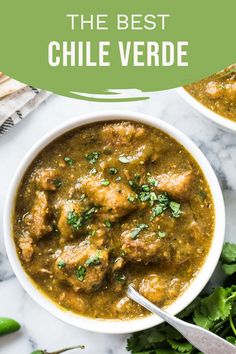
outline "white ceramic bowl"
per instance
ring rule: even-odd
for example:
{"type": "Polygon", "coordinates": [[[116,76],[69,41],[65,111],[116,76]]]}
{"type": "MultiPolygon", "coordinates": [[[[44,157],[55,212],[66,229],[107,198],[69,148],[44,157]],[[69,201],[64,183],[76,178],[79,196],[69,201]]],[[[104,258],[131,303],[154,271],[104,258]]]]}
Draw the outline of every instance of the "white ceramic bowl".
{"type": "Polygon", "coordinates": [[[223,198],[220,186],[213,170],[205,157],[192,141],[179,131],[172,126],[154,117],[134,112],[116,111],[107,111],[84,115],[70,121],[56,128],[39,140],[30,150],[21,162],[11,183],[6,202],[4,213],[4,231],[5,243],[9,259],[13,269],[18,279],[26,291],[35,301],[52,314],[63,321],[78,327],[96,332],[109,333],[128,333],[137,331],[148,328],[161,323],[162,321],[158,316],[151,315],[144,318],[126,321],[116,320],[101,320],[84,317],[65,310],[59,307],[40,291],[26,273],[20,263],[13,238],[12,223],[12,217],[15,199],[19,184],[26,170],[38,153],[53,140],[71,129],[90,123],[99,121],[120,120],[131,120],[143,123],[159,129],[168,134],[185,147],[195,159],[201,168],[209,184],[215,205],[216,221],[213,242],[209,253],[204,264],[196,277],[180,297],[171,305],[167,309],[170,313],[174,314],[178,313],[191,303],[204,287],[213,273],[219,258],[223,245],[225,226],[225,211],[223,198]]]}
{"type": "Polygon", "coordinates": [[[219,125],[222,128],[227,131],[235,132],[236,134],[236,122],[235,122],[216,113],[205,106],[192,96],[189,92],[184,89],[184,87],[180,87],[176,89],[176,91],[185,101],[199,112],[206,118],[210,120],[212,122],[219,125]]]}

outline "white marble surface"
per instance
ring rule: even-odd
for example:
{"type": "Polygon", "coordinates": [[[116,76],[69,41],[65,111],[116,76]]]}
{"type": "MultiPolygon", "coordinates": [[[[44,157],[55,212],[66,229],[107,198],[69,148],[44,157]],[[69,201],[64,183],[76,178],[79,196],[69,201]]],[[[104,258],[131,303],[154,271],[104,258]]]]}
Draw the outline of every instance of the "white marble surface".
{"type": "MultiPolygon", "coordinates": [[[[146,101],[123,103],[95,103],[70,99],[65,97],[53,96],[39,108],[15,127],[5,136],[0,137],[1,182],[0,187],[0,211],[1,215],[0,228],[0,312],[1,316],[10,316],[17,319],[22,325],[22,330],[15,334],[0,338],[0,354],[28,354],[34,349],[40,347],[50,350],[80,343],[87,345],[84,354],[122,354],[127,353],[125,347],[125,336],[96,334],[84,331],[65,324],[53,317],[31,300],[29,296],[25,293],[15,277],[7,260],[2,238],[2,213],[9,182],[19,162],[26,152],[38,138],[55,126],[62,122],[86,112],[90,112],[99,110],[120,109],[137,111],[154,115],[169,122],[184,132],[196,143],[209,159],[219,178],[224,192],[227,209],[227,227],[226,238],[232,240],[236,238],[236,135],[222,131],[218,128],[203,120],[200,114],[196,112],[190,107],[173,91],[166,91],[149,95],[150,99],[146,101]]],[[[82,351],[73,351],[78,354],[82,351]]]]}

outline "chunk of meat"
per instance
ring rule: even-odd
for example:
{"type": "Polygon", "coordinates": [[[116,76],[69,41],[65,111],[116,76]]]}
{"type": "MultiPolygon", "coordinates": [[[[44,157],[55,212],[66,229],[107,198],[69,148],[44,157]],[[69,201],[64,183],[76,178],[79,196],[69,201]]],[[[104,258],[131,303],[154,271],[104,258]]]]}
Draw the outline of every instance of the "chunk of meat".
{"type": "Polygon", "coordinates": [[[121,318],[124,317],[124,314],[128,314],[131,313],[135,316],[136,313],[138,317],[139,311],[139,305],[135,304],[134,301],[130,300],[127,296],[125,296],[118,301],[114,303],[114,309],[117,313],[117,316],[120,317],[119,314],[121,315],[121,318]]]}
{"type": "Polygon", "coordinates": [[[129,231],[124,231],[121,235],[121,241],[122,245],[121,247],[125,254],[125,259],[126,259],[132,262],[142,262],[146,264],[152,262],[169,261],[171,257],[171,249],[168,243],[165,239],[159,238],[156,233],[148,230],[146,231],[142,231],[136,239],[132,238],[132,230],[127,230],[129,231]]]}
{"type": "Polygon", "coordinates": [[[225,76],[226,74],[225,79],[224,81],[220,79],[216,81],[212,81],[208,82],[206,86],[205,91],[208,96],[213,99],[218,99],[222,97],[225,97],[231,101],[235,102],[236,98],[236,75],[234,71],[231,75],[231,77],[229,73],[229,78],[226,73],[235,67],[235,65],[224,70],[225,76]]]}
{"type": "Polygon", "coordinates": [[[219,83],[214,81],[210,81],[206,86],[205,91],[211,98],[216,99],[222,96],[223,88],[222,89],[222,84],[219,83]]]}
{"type": "Polygon", "coordinates": [[[81,187],[84,191],[93,204],[101,207],[99,210],[99,214],[101,218],[108,219],[111,221],[113,221],[129,213],[137,208],[137,204],[129,202],[128,197],[130,196],[135,199],[136,194],[130,189],[128,185],[121,183],[110,182],[109,185],[103,186],[101,181],[103,180],[102,175],[98,175],[89,177],[83,180],[81,187]]]}
{"type": "Polygon", "coordinates": [[[105,249],[97,249],[87,241],[83,241],[78,245],[69,245],[65,246],[61,254],[57,257],[55,267],[55,271],[59,279],[65,281],[71,285],[75,291],[82,291],[87,293],[92,292],[98,289],[101,284],[106,273],[108,268],[108,251],[105,249]]]}
{"type": "Polygon", "coordinates": [[[41,169],[37,170],[35,176],[35,180],[39,188],[46,191],[56,191],[57,189],[57,187],[55,181],[58,179],[59,175],[58,171],[55,169],[51,168],[47,168],[45,169],[41,169]]]}
{"type": "Polygon", "coordinates": [[[145,132],[145,131],[144,127],[140,126],[136,127],[130,123],[128,122],[119,122],[121,123],[116,123],[112,124],[104,125],[100,132],[100,137],[103,142],[107,145],[111,145],[120,146],[126,145],[134,140],[144,136],[145,132]]]}
{"type": "Polygon", "coordinates": [[[193,179],[193,175],[192,171],[186,171],[181,174],[177,174],[172,172],[162,174],[156,177],[156,179],[158,183],[157,189],[161,191],[167,192],[169,194],[174,198],[179,199],[187,199],[191,190],[191,186],[193,179]]]}
{"type": "Polygon", "coordinates": [[[126,172],[131,172],[130,170],[135,167],[139,168],[144,173],[146,172],[145,167],[146,166],[142,167],[148,161],[152,161],[152,162],[156,161],[159,157],[161,152],[157,149],[154,150],[153,147],[147,144],[143,144],[136,149],[133,149],[132,153],[127,153],[129,154],[122,153],[119,155],[112,155],[105,158],[107,159],[102,160],[99,165],[102,171],[106,172],[110,167],[114,167],[123,172],[128,171],[126,172]]]}
{"type": "Polygon", "coordinates": [[[21,249],[22,257],[26,262],[30,262],[32,258],[34,252],[33,241],[31,237],[30,237],[28,232],[26,232],[20,237],[19,242],[19,248],[21,249]]]}
{"type": "Polygon", "coordinates": [[[182,233],[181,238],[176,238],[172,241],[173,257],[173,262],[176,264],[182,264],[186,262],[186,261],[190,261],[194,254],[197,256],[198,254],[200,255],[203,251],[202,247],[196,246],[202,243],[200,242],[202,241],[204,245],[204,236],[200,226],[199,226],[197,222],[193,220],[189,225],[187,229],[182,233]]]}
{"type": "Polygon", "coordinates": [[[158,305],[158,306],[162,306],[169,302],[167,301],[176,297],[179,295],[181,289],[180,282],[178,278],[174,278],[170,282],[169,279],[165,279],[162,275],[154,274],[150,274],[143,278],[139,288],[140,293],[150,301],[158,305]]]}
{"type": "Polygon", "coordinates": [[[120,161],[122,165],[122,158],[128,159],[127,160],[127,164],[129,168],[132,167],[137,167],[140,165],[144,165],[147,161],[151,161],[154,162],[159,158],[160,152],[158,149],[154,150],[153,147],[147,144],[142,144],[144,145],[139,146],[136,151],[129,155],[122,155],[119,157],[119,161],[120,161]]]}
{"type": "Polygon", "coordinates": [[[34,239],[39,239],[48,233],[52,231],[52,227],[48,224],[49,209],[48,205],[48,201],[46,193],[43,191],[36,191],[35,195],[34,204],[29,214],[25,215],[24,222],[26,225],[31,237],[34,239]]]}
{"type": "Polygon", "coordinates": [[[225,84],[223,93],[224,97],[225,97],[231,101],[236,102],[236,81],[232,82],[230,82],[226,84],[225,84]]]}
{"type": "Polygon", "coordinates": [[[165,279],[162,278],[162,277],[155,274],[151,274],[145,277],[144,277],[140,285],[139,289],[140,293],[150,301],[160,306],[162,306],[165,301],[167,300],[168,288],[168,284],[165,279]]]}
{"type": "Polygon", "coordinates": [[[99,248],[105,245],[108,240],[107,236],[108,230],[104,225],[102,225],[98,224],[98,225],[90,227],[90,225],[88,225],[87,229],[89,233],[89,237],[88,238],[91,244],[99,248]]]}
{"type": "Polygon", "coordinates": [[[60,232],[60,242],[63,243],[69,240],[69,239],[73,239],[73,231],[72,227],[68,223],[68,214],[73,211],[77,213],[78,215],[82,212],[82,208],[79,201],[71,200],[64,200],[57,203],[56,209],[59,210],[59,218],[57,224],[58,229],[60,232]]]}
{"type": "Polygon", "coordinates": [[[63,291],[59,298],[59,304],[66,307],[71,310],[75,310],[81,313],[84,313],[87,309],[89,305],[86,299],[82,298],[78,296],[75,296],[73,289],[66,289],[66,291],[63,291]]]}

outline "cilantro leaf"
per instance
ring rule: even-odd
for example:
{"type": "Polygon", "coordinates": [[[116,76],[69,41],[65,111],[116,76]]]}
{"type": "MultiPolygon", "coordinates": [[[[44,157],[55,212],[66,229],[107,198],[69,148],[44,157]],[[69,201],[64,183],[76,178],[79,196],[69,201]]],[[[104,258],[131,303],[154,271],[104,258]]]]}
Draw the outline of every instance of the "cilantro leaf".
{"type": "Polygon", "coordinates": [[[153,177],[149,177],[148,179],[148,183],[153,186],[158,186],[159,182],[154,178],[153,177]]]}
{"type": "Polygon", "coordinates": [[[158,233],[158,237],[162,238],[166,237],[166,232],[158,231],[157,235],[158,233]]]}
{"type": "Polygon", "coordinates": [[[112,175],[116,175],[118,173],[118,169],[114,168],[116,167],[112,167],[110,168],[109,169],[109,174],[112,175]]]}
{"type": "Polygon", "coordinates": [[[172,216],[176,218],[180,217],[181,213],[182,213],[180,209],[181,207],[179,203],[172,201],[170,201],[169,206],[171,210],[172,216]]]}
{"type": "Polygon", "coordinates": [[[109,221],[108,219],[104,221],[104,225],[108,228],[111,228],[112,227],[112,223],[111,225],[110,219],[109,221]]]}
{"type": "Polygon", "coordinates": [[[56,188],[58,188],[62,186],[62,181],[58,178],[54,178],[56,179],[52,179],[52,182],[56,188]]]}
{"type": "Polygon", "coordinates": [[[101,181],[101,185],[104,186],[108,186],[110,184],[109,180],[105,179],[101,181]]]}
{"type": "Polygon", "coordinates": [[[66,264],[64,261],[65,260],[59,260],[59,261],[57,265],[60,270],[64,268],[65,268],[66,264]]]}
{"type": "Polygon", "coordinates": [[[142,230],[147,229],[148,227],[148,225],[144,224],[139,224],[131,233],[131,237],[132,239],[136,239],[142,230]]]}
{"type": "Polygon", "coordinates": [[[162,206],[158,204],[159,205],[157,205],[153,208],[152,209],[152,216],[153,218],[158,216],[162,214],[164,210],[163,207],[164,206],[162,206]]]}
{"type": "Polygon", "coordinates": [[[221,256],[222,268],[226,275],[231,275],[235,273],[236,271],[236,244],[226,243],[225,243],[223,247],[223,248],[221,256]]]}
{"type": "Polygon", "coordinates": [[[70,166],[72,166],[74,164],[74,160],[71,158],[66,156],[64,159],[65,162],[70,166]]]}
{"type": "Polygon", "coordinates": [[[226,319],[230,314],[232,306],[231,302],[227,301],[229,293],[228,288],[224,289],[223,287],[219,287],[214,290],[212,294],[205,298],[201,300],[199,306],[194,312],[194,317],[193,319],[196,324],[206,329],[210,329],[214,323],[214,321],[226,319]]]}
{"type": "Polygon", "coordinates": [[[96,151],[92,152],[86,155],[85,157],[89,162],[91,164],[95,164],[99,158],[101,154],[100,152],[99,152],[96,151]]]}
{"type": "Polygon", "coordinates": [[[100,255],[100,251],[96,251],[96,253],[91,256],[86,260],[85,265],[88,266],[95,265],[99,265],[101,264],[100,255]]]}
{"type": "Polygon", "coordinates": [[[80,216],[73,210],[74,211],[69,211],[67,215],[67,223],[71,226],[74,231],[77,231],[82,227],[83,223],[83,218],[80,216]]]}
{"type": "Polygon", "coordinates": [[[228,243],[228,242],[224,244],[222,252],[221,257],[222,262],[225,263],[230,264],[228,263],[236,262],[236,244],[228,243]]]}
{"type": "Polygon", "coordinates": [[[67,215],[67,223],[71,226],[74,231],[78,231],[88,220],[92,218],[92,217],[97,211],[98,210],[97,207],[91,207],[91,208],[87,210],[81,214],[76,213],[75,210],[69,211],[67,215]]]}
{"type": "Polygon", "coordinates": [[[191,353],[193,346],[189,343],[186,341],[179,341],[181,342],[171,339],[167,339],[168,343],[171,345],[172,349],[173,349],[180,353],[191,353]]]}
{"type": "Polygon", "coordinates": [[[226,275],[231,275],[236,272],[236,263],[232,264],[223,264],[222,267],[226,275]]]}
{"type": "Polygon", "coordinates": [[[75,274],[77,279],[82,282],[84,279],[86,275],[86,268],[84,266],[80,266],[76,269],[75,274]]]}
{"type": "Polygon", "coordinates": [[[96,168],[93,168],[90,170],[90,174],[95,175],[97,173],[97,169],[96,168]]]}

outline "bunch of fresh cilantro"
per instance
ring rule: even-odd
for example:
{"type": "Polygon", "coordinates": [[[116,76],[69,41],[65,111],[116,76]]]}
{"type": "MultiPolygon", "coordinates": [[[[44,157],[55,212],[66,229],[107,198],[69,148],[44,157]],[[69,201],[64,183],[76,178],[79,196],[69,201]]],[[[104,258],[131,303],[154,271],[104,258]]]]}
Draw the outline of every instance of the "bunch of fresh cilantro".
{"type": "MultiPolygon", "coordinates": [[[[222,286],[214,289],[211,293],[204,296],[199,297],[183,311],[179,314],[179,318],[189,322],[193,323],[211,331],[232,343],[236,346],[236,257],[236,244],[226,243],[223,249],[221,259],[222,268],[228,277],[222,286]]],[[[143,331],[135,333],[128,339],[127,348],[131,353],[140,354],[177,354],[181,353],[188,354],[200,354],[200,352],[184,339],[181,334],[168,324],[165,323],[156,327],[143,331]]]]}

